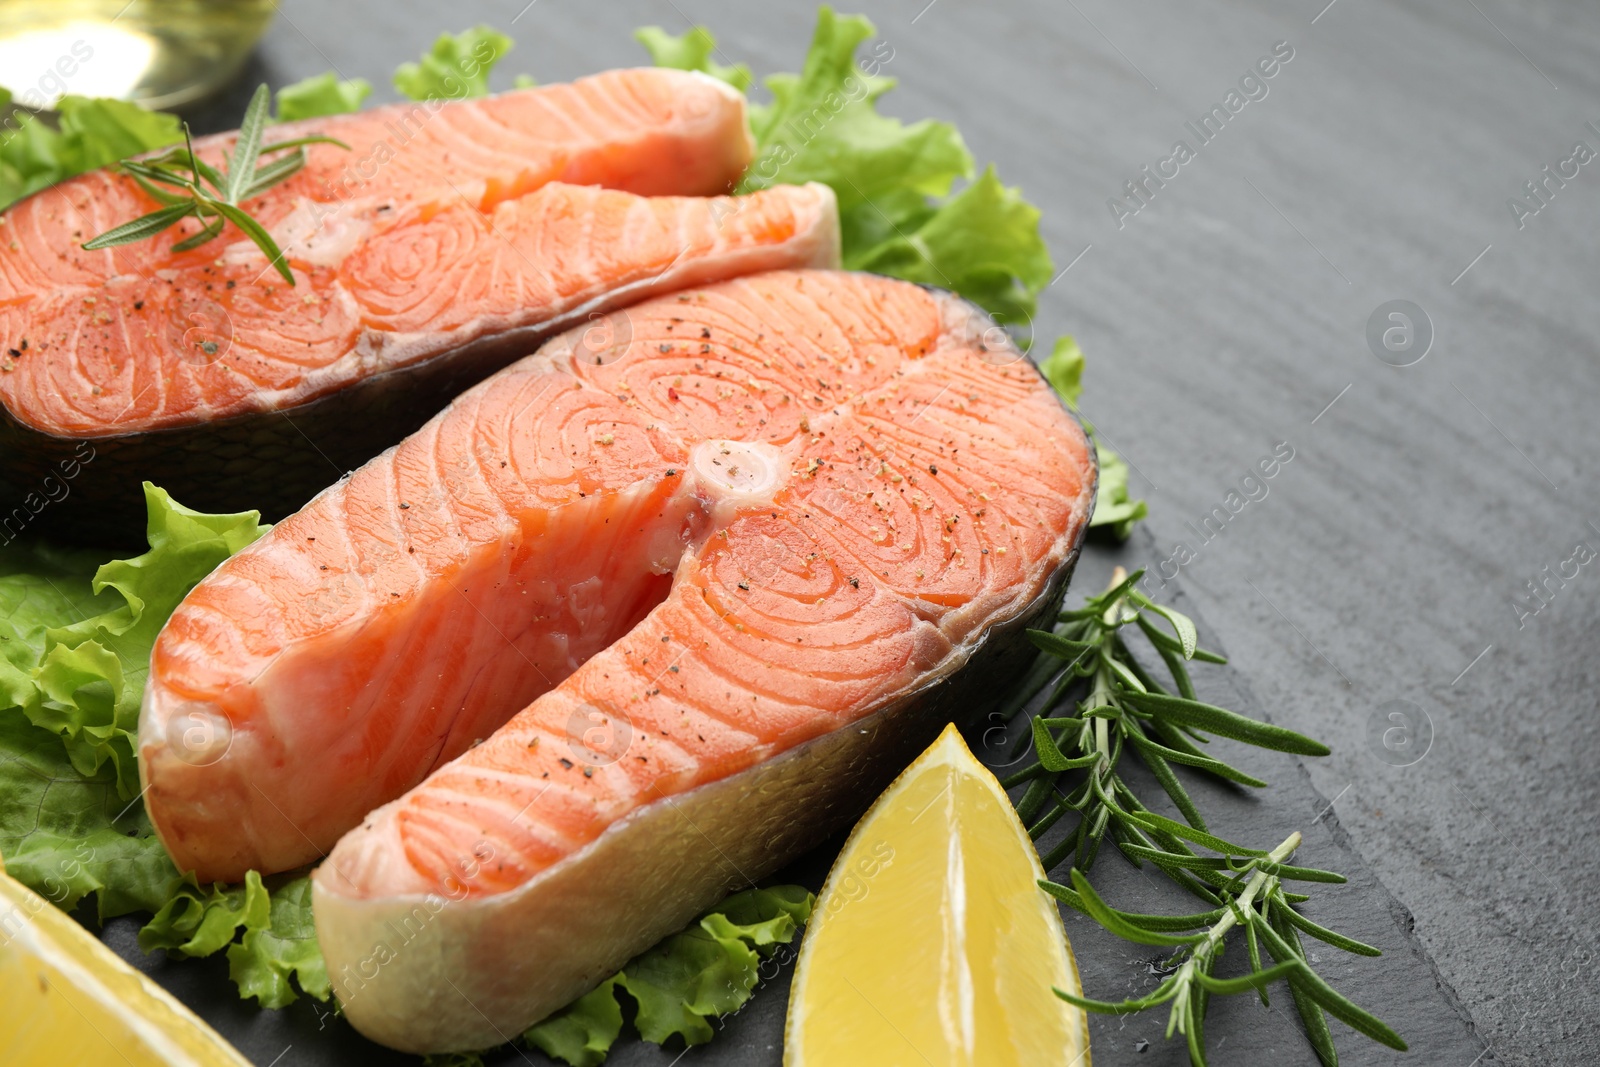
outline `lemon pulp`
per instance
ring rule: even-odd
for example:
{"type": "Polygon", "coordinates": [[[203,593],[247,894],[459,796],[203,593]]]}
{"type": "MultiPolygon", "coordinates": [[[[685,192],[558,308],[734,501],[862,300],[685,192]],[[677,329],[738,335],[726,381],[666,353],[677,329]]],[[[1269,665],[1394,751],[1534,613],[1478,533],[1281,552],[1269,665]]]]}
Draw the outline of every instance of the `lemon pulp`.
{"type": "Polygon", "coordinates": [[[1055,997],[1051,986],[1079,994],[1078,977],[1056,906],[1036,885],[1045,876],[1036,853],[1007,796],[952,726],[889,787],[858,824],[827,878],[802,945],[791,994],[785,1046],[785,1067],[832,1067],[867,1063],[880,1067],[992,1067],[1089,1064],[1087,1025],[1083,1012],[1055,997]]]}
{"type": "Polygon", "coordinates": [[[0,866],[0,1005],[0,1061],[11,1067],[65,1067],[94,1064],[134,1067],[248,1067],[248,1062],[221,1037],[147,977],[134,970],[65,913],[6,874],[0,866]]]}

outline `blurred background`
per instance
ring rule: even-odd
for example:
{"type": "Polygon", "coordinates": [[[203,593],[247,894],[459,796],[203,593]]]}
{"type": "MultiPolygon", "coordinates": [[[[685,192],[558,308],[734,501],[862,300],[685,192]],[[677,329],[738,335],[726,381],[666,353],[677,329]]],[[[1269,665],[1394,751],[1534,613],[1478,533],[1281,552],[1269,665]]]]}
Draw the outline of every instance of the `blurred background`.
{"type": "Polygon", "coordinates": [[[5,0],[0,5],[0,71],[18,103],[31,108],[50,108],[65,94],[133,100],[152,108],[176,108],[202,99],[231,82],[273,18],[277,0],[5,0]]]}

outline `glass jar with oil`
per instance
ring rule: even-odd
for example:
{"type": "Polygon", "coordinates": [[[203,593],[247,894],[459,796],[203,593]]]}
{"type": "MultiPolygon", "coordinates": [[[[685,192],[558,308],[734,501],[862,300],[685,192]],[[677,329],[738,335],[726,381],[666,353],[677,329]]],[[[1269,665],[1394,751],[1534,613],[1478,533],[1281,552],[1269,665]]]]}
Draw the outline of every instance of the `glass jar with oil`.
{"type": "Polygon", "coordinates": [[[173,108],[199,99],[225,85],[238,71],[276,12],[277,0],[0,0],[0,85],[10,90],[17,104],[34,109],[49,108],[64,95],[101,96],[131,100],[151,108],[173,108]]]}

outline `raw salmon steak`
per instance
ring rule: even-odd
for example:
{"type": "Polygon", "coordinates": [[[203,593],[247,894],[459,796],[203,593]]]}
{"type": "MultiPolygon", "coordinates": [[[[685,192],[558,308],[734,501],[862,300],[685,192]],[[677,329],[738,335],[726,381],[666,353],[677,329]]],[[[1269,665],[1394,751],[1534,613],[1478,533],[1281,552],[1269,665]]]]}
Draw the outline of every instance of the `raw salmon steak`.
{"type": "Polygon", "coordinates": [[[737,885],[755,880],[850,820],[951,719],[982,704],[1029,655],[1022,633],[1058,604],[1091,512],[1097,474],[1084,432],[1030,363],[984,313],[949,295],[874,275],[783,270],[646,301],[613,316],[614,345],[599,350],[574,330],[463,394],[418,433],[335,486],[199,584],[156,642],[139,735],[148,812],[178,864],[210,880],[305,863],[338,842],[315,873],[317,931],[347,1017],[370,1037],[413,1052],[487,1047],[566,1003],[737,885]]]}
{"type": "MultiPolygon", "coordinates": [[[[707,76],[653,68],[610,72],[575,82],[460,102],[400,105],[271,128],[268,143],[320,131],[352,146],[312,145],[304,171],[247,204],[285,251],[297,284],[290,288],[237,230],[186,254],[171,252],[175,241],[199,228],[193,219],[151,241],[88,253],[81,242],[158,207],[130,178],[110,170],[83,175],[21,202],[0,216],[0,441],[11,498],[0,494],[0,520],[37,513],[79,540],[107,529],[128,537],[142,529],[142,478],[155,481],[192,506],[218,512],[260,507],[274,519],[422,424],[450,397],[578,321],[655,293],[778,267],[837,265],[836,211],[825,187],[783,187],[737,205],[725,198],[752,154],[742,95],[707,76]],[[36,498],[13,516],[20,491],[36,498]]],[[[200,141],[200,153],[217,163],[232,134],[200,141]]]]}

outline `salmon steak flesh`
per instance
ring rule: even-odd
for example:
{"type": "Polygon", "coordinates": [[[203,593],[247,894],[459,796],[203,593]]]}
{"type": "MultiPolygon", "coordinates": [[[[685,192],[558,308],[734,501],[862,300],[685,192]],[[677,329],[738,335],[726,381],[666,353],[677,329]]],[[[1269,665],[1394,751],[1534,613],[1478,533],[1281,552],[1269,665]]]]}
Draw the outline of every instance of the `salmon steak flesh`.
{"type": "Polygon", "coordinates": [[[1098,470],[1086,434],[1033,365],[983,311],[949,294],[869,274],[781,269],[656,297],[563,334],[461,395],[419,431],[326,491],[198,584],[157,639],[138,734],[146,806],[174,861],[206,882],[322,861],[313,874],[317,934],[346,1017],[367,1036],[404,1051],[439,1052],[493,1046],[581,995],[734,888],[761,878],[851,822],[946,723],[985,709],[1032,656],[1024,629],[1051,624],[1092,512],[1098,470]]]}
{"type": "MultiPolygon", "coordinates": [[[[231,225],[220,239],[183,253],[171,246],[201,228],[192,218],[152,240],[96,251],[81,248],[90,238],[161,207],[129,176],[112,169],[79,175],[0,212],[0,521],[13,537],[25,526],[76,541],[120,543],[144,530],[143,479],[155,482],[188,505],[213,513],[259,509],[274,520],[425,423],[447,400],[571,326],[650,295],[770,269],[838,266],[838,222],[832,192],[823,186],[777,186],[748,197],[728,198],[753,152],[742,95],[708,76],[653,68],[607,72],[575,82],[462,101],[406,104],[270,127],[265,144],[321,132],[350,146],[312,145],[303,170],[244,205],[282,248],[296,285],[287,285],[257,246],[231,225]]],[[[201,158],[218,165],[236,137],[228,133],[196,142],[201,158]]]]}

